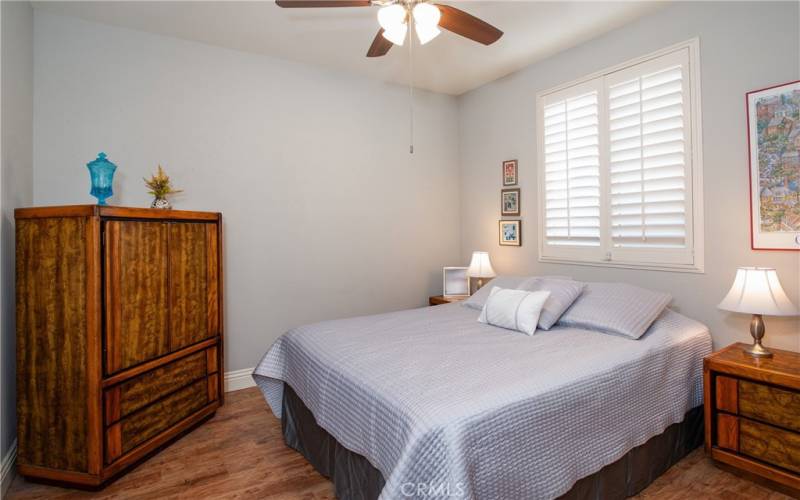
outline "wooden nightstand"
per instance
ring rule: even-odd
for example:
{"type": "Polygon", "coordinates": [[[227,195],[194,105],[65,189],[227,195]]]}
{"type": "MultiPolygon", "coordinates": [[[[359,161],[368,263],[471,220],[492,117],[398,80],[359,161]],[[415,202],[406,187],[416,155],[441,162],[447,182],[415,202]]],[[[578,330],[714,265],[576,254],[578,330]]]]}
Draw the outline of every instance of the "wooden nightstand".
{"type": "Polygon", "coordinates": [[[458,296],[445,296],[439,295],[429,297],[429,305],[432,306],[445,304],[462,301],[470,297],[468,295],[458,296]]]}
{"type": "Polygon", "coordinates": [[[775,355],[771,358],[754,358],[745,353],[746,344],[738,343],[704,358],[705,448],[712,458],[724,467],[752,479],[762,481],[793,496],[800,497],[800,353],[770,349],[775,355]]]}

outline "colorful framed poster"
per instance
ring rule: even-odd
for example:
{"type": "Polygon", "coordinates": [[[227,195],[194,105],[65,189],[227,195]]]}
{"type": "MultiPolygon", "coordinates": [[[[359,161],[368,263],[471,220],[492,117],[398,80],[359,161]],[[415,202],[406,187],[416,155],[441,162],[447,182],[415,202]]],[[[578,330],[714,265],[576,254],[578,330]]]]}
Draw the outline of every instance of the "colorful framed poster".
{"type": "Polygon", "coordinates": [[[512,188],[510,189],[501,189],[501,216],[520,216],[520,188],[512,188]]]}
{"type": "Polygon", "coordinates": [[[499,244],[502,246],[521,246],[521,220],[499,220],[499,244]]]}
{"type": "Polygon", "coordinates": [[[503,162],[502,166],[503,176],[503,186],[512,186],[517,185],[518,181],[518,173],[517,160],[509,160],[503,162]]]}
{"type": "Polygon", "coordinates": [[[746,96],[747,107],[751,217],[751,247],[755,250],[800,250],[800,80],[750,92],[746,96]]]}

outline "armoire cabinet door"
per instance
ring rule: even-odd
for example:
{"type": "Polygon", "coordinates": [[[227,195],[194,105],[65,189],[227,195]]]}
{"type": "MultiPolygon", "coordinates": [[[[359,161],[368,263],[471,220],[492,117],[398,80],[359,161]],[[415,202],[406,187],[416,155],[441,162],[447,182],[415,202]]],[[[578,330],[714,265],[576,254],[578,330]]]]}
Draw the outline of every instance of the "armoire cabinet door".
{"type": "Polygon", "coordinates": [[[126,221],[106,221],[105,226],[105,282],[106,318],[105,341],[106,373],[112,373],[169,353],[169,322],[168,225],[162,222],[126,221]]]}
{"type": "Polygon", "coordinates": [[[170,346],[174,351],[218,334],[218,319],[217,228],[215,224],[199,223],[175,223],[169,225],[169,292],[170,314],[170,346]]]}

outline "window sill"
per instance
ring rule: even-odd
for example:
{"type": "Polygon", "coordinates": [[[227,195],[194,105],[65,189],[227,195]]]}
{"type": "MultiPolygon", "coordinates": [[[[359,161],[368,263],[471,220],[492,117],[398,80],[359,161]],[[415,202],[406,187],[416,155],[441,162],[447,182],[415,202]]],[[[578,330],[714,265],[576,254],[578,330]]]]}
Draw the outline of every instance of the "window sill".
{"type": "Polygon", "coordinates": [[[669,272],[689,273],[698,274],[705,274],[703,265],[676,265],[640,264],[634,263],[605,261],[599,262],[539,257],[539,262],[553,264],[579,265],[581,266],[600,267],[639,270],[669,272]]]}

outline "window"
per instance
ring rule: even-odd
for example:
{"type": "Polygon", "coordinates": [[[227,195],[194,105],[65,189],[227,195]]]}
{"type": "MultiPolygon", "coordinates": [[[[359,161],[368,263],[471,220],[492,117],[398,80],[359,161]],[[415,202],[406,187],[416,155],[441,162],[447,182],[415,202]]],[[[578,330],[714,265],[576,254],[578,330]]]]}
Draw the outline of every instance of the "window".
{"type": "Polygon", "coordinates": [[[540,169],[540,258],[544,261],[570,262],[616,266],[702,271],[702,190],[699,100],[697,68],[697,41],[693,40],[661,52],[541,94],[537,98],[540,169]]]}

